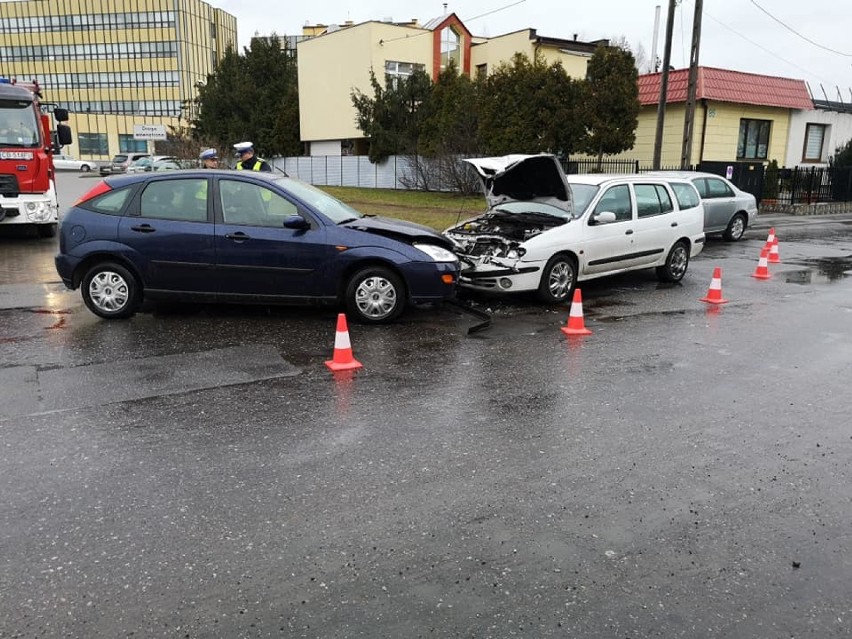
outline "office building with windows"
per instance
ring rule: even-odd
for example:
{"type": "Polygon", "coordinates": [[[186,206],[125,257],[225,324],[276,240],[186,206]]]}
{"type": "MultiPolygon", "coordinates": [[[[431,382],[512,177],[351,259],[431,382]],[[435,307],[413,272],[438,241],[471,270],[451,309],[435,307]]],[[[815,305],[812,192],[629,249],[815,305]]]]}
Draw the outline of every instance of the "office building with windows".
{"type": "Polygon", "coordinates": [[[68,151],[82,159],[105,160],[120,152],[144,152],[149,150],[149,141],[134,139],[134,126],[139,125],[162,125],[166,128],[186,126],[193,115],[191,110],[197,84],[204,81],[229,46],[236,48],[236,17],[199,0],[27,0],[0,2],[0,75],[28,82],[36,79],[43,89],[44,100],[70,109],[74,143],[68,151]]]}

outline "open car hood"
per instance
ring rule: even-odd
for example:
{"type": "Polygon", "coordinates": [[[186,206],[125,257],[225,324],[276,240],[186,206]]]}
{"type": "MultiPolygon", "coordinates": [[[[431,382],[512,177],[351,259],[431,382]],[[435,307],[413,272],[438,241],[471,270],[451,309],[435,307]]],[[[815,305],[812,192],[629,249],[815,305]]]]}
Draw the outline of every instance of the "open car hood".
{"type": "Polygon", "coordinates": [[[570,214],[573,209],[571,191],[561,167],[556,157],[552,155],[528,155],[515,154],[498,157],[478,158],[463,160],[475,168],[480,176],[489,208],[493,208],[501,203],[519,201],[545,203],[559,208],[570,214]]]}
{"type": "Polygon", "coordinates": [[[342,224],[346,227],[387,237],[412,244],[416,242],[434,244],[451,250],[453,246],[449,240],[431,228],[415,223],[397,219],[377,216],[367,216],[342,224]]]}

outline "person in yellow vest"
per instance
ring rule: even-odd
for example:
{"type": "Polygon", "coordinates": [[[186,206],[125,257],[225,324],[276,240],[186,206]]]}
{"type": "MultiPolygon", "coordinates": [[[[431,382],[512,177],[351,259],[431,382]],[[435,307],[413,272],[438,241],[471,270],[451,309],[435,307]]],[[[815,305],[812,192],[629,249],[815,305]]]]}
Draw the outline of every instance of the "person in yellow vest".
{"type": "Polygon", "coordinates": [[[251,170],[265,172],[272,172],[272,168],[270,164],[264,160],[256,156],[254,151],[252,142],[242,142],[237,144],[233,145],[237,156],[240,158],[236,166],[236,170],[251,170]]]}
{"type": "Polygon", "coordinates": [[[216,149],[209,148],[202,151],[199,156],[202,164],[202,168],[209,169],[215,169],[219,168],[219,158],[216,149]]]}

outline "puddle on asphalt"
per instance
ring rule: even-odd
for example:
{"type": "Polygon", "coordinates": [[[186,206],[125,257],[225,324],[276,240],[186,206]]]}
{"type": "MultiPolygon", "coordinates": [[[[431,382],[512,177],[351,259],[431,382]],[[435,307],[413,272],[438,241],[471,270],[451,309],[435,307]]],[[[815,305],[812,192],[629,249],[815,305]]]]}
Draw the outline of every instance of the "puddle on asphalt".
{"type": "Polygon", "coordinates": [[[785,283],[800,284],[806,284],[830,282],[835,282],[841,280],[852,273],[852,255],[843,257],[812,258],[798,261],[797,264],[810,267],[802,270],[784,272],[785,283]]]}

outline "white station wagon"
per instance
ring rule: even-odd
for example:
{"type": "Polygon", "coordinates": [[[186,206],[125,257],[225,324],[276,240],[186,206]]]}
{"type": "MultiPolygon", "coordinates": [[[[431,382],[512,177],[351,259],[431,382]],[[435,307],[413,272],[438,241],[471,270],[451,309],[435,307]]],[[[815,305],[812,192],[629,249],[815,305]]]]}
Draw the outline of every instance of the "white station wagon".
{"type": "Polygon", "coordinates": [[[643,175],[581,175],[566,177],[554,155],[512,155],[500,157],[465,160],[477,170],[483,182],[488,208],[485,213],[446,230],[443,234],[453,242],[463,265],[459,283],[465,288],[502,293],[535,291],[543,302],[558,303],[570,299],[577,282],[633,270],[656,268],[659,279],[675,283],[685,276],[690,259],[700,253],[704,245],[704,212],[698,192],[689,180],[673,177],[651,177],[643,175]]]}

